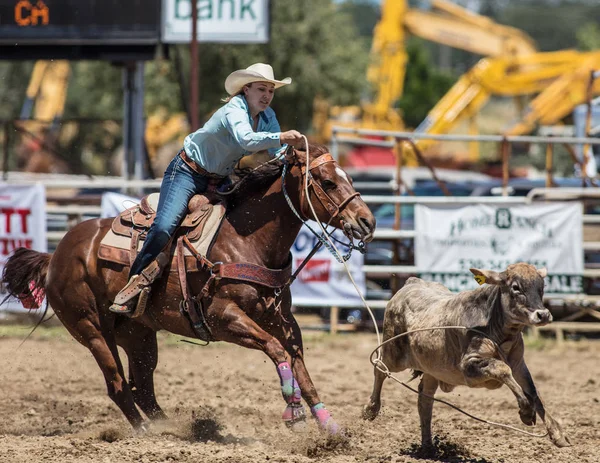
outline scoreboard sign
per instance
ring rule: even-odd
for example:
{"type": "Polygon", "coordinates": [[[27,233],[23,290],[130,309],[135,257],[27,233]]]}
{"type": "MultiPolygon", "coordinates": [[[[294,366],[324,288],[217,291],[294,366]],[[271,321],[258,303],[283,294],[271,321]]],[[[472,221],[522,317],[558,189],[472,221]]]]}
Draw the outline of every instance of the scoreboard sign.
{"type": "MultiPolygon", "coordinates": [[[[266,43],[269,39],[269,0],[197,0],[198,15],[197,28],[197,39],[201,42],[241,43],[266,43]]],[[[192,0],[163,0],[163,31],[162,40],[166,43],[187,43],[191,42],[192,26],[192,0]]]]}
{"type": "Polygon", "coordinates": [[[0,0],[0,57],[19,59],[19,49],[28,54],[21,59],[36,59],[30,53],[37,55],[42,54],[50,49],[77,52],[84,55],[88,52],[112,52],[121,53],[127,48],[126,53],[154,49],[160,41],[160,16],[161,0],[0,0]]]}

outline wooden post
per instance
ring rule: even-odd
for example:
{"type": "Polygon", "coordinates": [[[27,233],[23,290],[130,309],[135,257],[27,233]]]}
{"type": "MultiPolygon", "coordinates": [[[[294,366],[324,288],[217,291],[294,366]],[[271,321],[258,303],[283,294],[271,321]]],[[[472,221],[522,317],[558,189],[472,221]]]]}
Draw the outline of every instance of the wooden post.
{"type": "Polygon", "coordinates": [[[545,187],[552,187],[554,183],[553,180],[553,155],[554,143],[547,143],[546,148],[546,182],[545,187]]]}
{"type": "Polygon", "coordinates": [[[509,167],[510,151],[510,145],[507,139],[505,137],[502,142],[502,147],[501,145],[502,153],[502,170],[503,174],[502,189],[502,196],[508,196],[509,167]]]}
{"type": "Polygon", "coordinates": [[[333,334],[337,334],[338,330],[339,312],[339,307],[335,306],[332,306],[330,312],[330,333],[333,334]]]}
{"type": "MultiPolygon", "coordinates": [[[[469,161],[473,163],[477,162],[480,157],[480,141],[471,141],[468,144],[469,146],[468,150],[469,154],[469,161]]],[[[478,135],[479,131],[477,121],[477,117],[473,114],[469,119],[469,132],[468,130],[469,135],[478,135]]]]}

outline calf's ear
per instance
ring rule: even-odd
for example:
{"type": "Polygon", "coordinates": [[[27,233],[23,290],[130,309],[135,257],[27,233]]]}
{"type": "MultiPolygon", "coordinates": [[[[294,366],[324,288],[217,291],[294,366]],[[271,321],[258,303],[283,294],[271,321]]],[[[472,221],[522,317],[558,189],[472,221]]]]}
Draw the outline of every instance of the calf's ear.
{"type": "Polygon", "coordinates": [[[498,285],[503,282],[502,276],[500,273],[490,270],[483,270],[474,268],[470,268],[470,271],[475,275],[475,279],[481,286],[485,283],[498,285]]]}
{"type": "Polygon", "coordinates": [[[538,274],[543,278],[545,278],[546,277],[548,273],[546,267],[541,267],[543,268],[537,269],[538,274]]]}

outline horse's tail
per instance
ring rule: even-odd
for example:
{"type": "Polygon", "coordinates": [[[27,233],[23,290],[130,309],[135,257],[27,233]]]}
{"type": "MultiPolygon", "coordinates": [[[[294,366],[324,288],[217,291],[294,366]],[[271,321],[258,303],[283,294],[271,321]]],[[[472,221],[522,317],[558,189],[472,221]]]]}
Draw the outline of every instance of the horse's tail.
{"type": "Polygon", "coordinates": [[[46,281],[51,255],[26,248],[18,248],[6,262],[0,283],[6,290],[8,294],[2,303],[11,296],[21,299],[32,296],[36,299],[43,298],[46,286],[46,281]]]}

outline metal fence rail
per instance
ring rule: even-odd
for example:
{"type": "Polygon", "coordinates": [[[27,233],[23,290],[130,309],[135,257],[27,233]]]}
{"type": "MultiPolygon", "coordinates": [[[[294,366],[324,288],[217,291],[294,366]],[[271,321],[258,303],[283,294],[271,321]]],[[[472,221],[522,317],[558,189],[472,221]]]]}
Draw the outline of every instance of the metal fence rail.
{"type": "MultiPolygon", "coordinates": [[[[86,219],[99,217],[101,212],[99,204],[76,204],[66,199],[56,201],[59,191],[69,190],[76,193],[80,189],[99,192],[107,190],[126,192],[159,189],[161,180],[138,181],[112,177],[60,176],[47,177],[8,173],[4,181],[10,184],[25,184],[42,183],[48,191],[47,211],[49,228],[47,236],[51,248],[63,237],[69,227],[86,219]]],[[[588,188],[535,188],[525,197],[506,196],[507,190],[503,189],[504,196],[478,197],[428,197],[400,196],[398,172],[385,182],[355,182],[355,188],[366,193],[362,197],[368,205],[383,204],[412,205],[416,204],[458,206],[473,204],[502,204],[507,205],[530,204],[540,201],[594,199],[600,202],[600,189],[588,188]],[[373,190],[390,191],[390,195],[368,195],[373,190]]],[[[331,150],[335,157],[340,143],[364,144],[392,147],[403,140],[426,138],[442,141],[481,141],[503,143],[521,142],[555,144],[600,145],[599,138],[511,136],[485,135],[476,136],[462,135],[433,135],[404,132],[393,132],[342,128],[334,127],[331,150]],[[388,140],[370,140],[365,137],[380,136],[388,140]]],[[[387,277],[416,275],[418,269],[413,265],[364,265],[363,270],[367,277],[387,277]]],[[[375,231],[375,240],[386,240],[393,241],[414,239],[416,231],[407,229],[397,230],[381,227],[375,231]]],[[[600,305],[600,296],[581,294],[566,295],[546,294],[546,300],[565,301],[596,306],[600,305]]],[[[600,251],[600,241],[584,241],[581,252],[600,251]]],[[[600,215],[583,214],[583,225],[600,225],[600,215]]],[[[335,310],[331,311],[334,318],[341,308],[359,308],[355,303],[336,301],[335,310]]],[[[582,275],[587,278],[600,278],[600,268],[585,268],[582,275]]],[[[387,299],[368,300],[370,306],[375,309],[383,309],[387,303],[387,299]]],[[[315,304],[296,299],[294,303],[298,306],[311,307],[315,304]]],[[[332,324],[337,326],[337,322],[332,319],[332,324]]]]}

